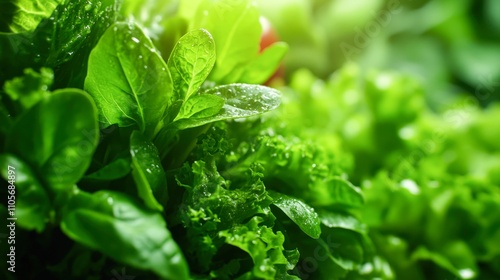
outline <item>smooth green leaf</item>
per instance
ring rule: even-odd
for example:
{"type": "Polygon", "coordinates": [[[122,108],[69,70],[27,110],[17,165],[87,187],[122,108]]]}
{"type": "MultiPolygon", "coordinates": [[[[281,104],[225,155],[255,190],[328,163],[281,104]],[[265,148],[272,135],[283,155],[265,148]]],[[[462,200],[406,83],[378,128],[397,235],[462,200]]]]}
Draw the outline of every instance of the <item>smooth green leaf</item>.
{"type": "Polygon", "coordinates": [[[102,180],[106,181],[118,179],[123,177],[127,175],[131,170],[131,159],[127,157],[128,158],[119,158],[106,165],[100,169],[84,177],[85,179],[102,180]]]}
{"type": "Polygon", "coordinates": [[[225,81],[225,77],[231,74],[234,69],[246,63],[257,56],[259,49],[260,38],[262,30],[259,21],[259,12],[253,1],[243,0],[213,0],[209,1],[201,1],[193,18],[191,18],[191,29],[195,29],[204,28],[212,35],[216,43],[217,58],[214,69],[210,75],[210,80],[229,83],[235,80],[225,81]],[[223,24],[220,23],[222,18],[223,24]]]}
{"type": "Polygon", "coordinates": [[[327,211],[320,211],[319,216],[322,224],[330,228],[341,228],[351,230],[363,234],[367,234],[367,229],[365,225],[357,219],[350,215],[333,212],[327,211]]]}
{"type": "Polygon", "coordinates": [[[178,129],[183,129],[200,126],[209,123],[221,120],[247,117],[257,115],[274,109],[278,107],[280,103],[280,94],[277,90],[267,87],[258,85],[238,84],[228,84],[230,85],[217,86],[204,91],[199,95],[208,94],[220,97],[224,100],[224,104],[221,110],[216,115],[198,118],[192,118],[180,120],[174,123],[178,129]]]}
{"type": "Polygon", "coordinates": [[[166,65],[150,40],[137,25],[130,23],[116,23],[108,29],[90,55],[88,73],[85,82],[85,89],[93,96],[99,111],[99,119],[103,128],[116,123],[121,127],[136,126],[149,138],[153,136],[157,125],[160,121],[171,97],[172,91],[172,82],[166,65]]]}
{"type": "Polygon", "coordinates": [[[224,99],[218,96],[212,95],[202,94],[204,95],[197,95],[193,96],[183,103],[177,116],[174,122],[181,119],[198,118],[204,118],[211,117],[217,114],[222,108],[224,104],[224,99]]]}
{"type": "Polygon", "coordinates": [[[359,207],[363,205],[364,199],[361,191],[354,186],[348,181],[339,177],[335,177],[331,179],[324,182],[318,182],[318,184],[322,184],[322,188],[318,188],[319,192],[314,198],[314,204],[324,206],[335,205],[345,207],[359,207]]]}
{"type": "Polygon", "coordinates": [[[82,176],[89,166],[98,141],[97,111],[91,98],[83,91],[76,89],[64,89],[56,91],[36,104],[16,120],[6,141],[6,151],[17,156],[32,167],[33,172],[44,175],[44,182],[53,189],[58,189],[72,187],[82,176]]]}
{"type": "Polygon", "coordinates": [[[7,199],[15,202],[15,204],[8,203],[8,215],[12,218],[17,218],[16,224],[25,229],[30,230],[36,230],[38,233],[43,231],[48,220],[51,208],[51,204],[47,193],[41,185],[32,171],[29,166],[14,156],[9,154],[0,155],[1,174],[4,179],[13,183],[6,186],[7,192],[7,199]]]}
{"type": "Polygon", "coordinates": [[[182,253],[166,226],[164,219],[159,213],[145,209],[134,199],[122,193],[107,191],[99,191],[93,194],[81,192],[74,195],[63,215],[61,225],[62,231],[72,239],[80,243],[100,252],[117,261],[140,269],[151,270],[163,278],[172,279],[189,279],[189,269],[182,253]]]}
{"type": "Polygon", "coordinates": [[[45,96],[49,94],[49,88],[53,81],[53,71],[48,68],[41,68],[39,73],[29,68],[24,70],[24,76],[18,77],[15,78],[6,82],[4,86],[5,91],[10,97],[13,100],[19,101],[23,107],[26,109],[31,107],[45,96]]]}
{"type": "Polygon", "coordinates": [[[269,191],[269,195],[273,198],[273,204],[283,211],[295,224],[297,224],[302,231],[311,237],[315,239],[319,238],[321,231],[321,222],[318,215],[314,209],[305,203],[298,199],[273,191],[269,191]]]}
{"type": "Polygon", "coordinates": [[[241,76],[238,80],[239,82],[251,84],[262,84],[268,80],[278,68],[281,62],[288,50],[288,45],[283,42],[276,42],[264,50],[257,58],[246,65],[241,76]]]}
{"type": "Polygon", "coordinates": [[[130,151],[132,158],[132,174],[137,187],[139,195],[148,207],[155,210],[163,211],[163,207],[159,202],[165,202],[166,200],[167,186],[166,175],[161,163],[156,146],[145,138],[139,131],[135,131],[131,134],[130,143],[130,151]]]}
{"type": "Polygon", "coordinates": [[[42,1],[24,0],[2,0],[2,8],[5,9],[2,13],[2,25],[7,25],[10,32],[16,33],[29,32],[35,30],[39,23],[50,16],[58,5],[65,0],[46,0],[42,1]]]}
{"type": "Polygon", "coordinates": [[[179,39],[168,60],[168,68],[170,72],[174,86],[174,93],[172,102],[179,99],[187,100],[193,94],[198,90],[210,73],[215,62],[215,44],[210,34],[206,30],[200,29],[188,33],[179,39]]]}

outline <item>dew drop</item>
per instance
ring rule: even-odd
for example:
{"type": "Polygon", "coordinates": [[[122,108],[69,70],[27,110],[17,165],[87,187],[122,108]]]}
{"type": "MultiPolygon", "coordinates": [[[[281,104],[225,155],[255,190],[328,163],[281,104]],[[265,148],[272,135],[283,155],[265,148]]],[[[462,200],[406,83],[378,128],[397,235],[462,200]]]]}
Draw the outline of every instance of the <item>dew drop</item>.
{"type": "Polygon", "coordinates": [[[464,269],[462,269],[458,271],[458,272],[463,279],[470,279],[474,277],[475,277],[475,272],[473,270],[466,268],[464,269]]]}

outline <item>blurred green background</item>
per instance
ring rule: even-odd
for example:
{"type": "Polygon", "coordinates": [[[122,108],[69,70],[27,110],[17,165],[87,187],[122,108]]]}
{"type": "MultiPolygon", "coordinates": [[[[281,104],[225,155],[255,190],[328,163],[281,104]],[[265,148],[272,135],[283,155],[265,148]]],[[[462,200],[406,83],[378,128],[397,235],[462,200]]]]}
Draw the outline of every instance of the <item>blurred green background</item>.
{"type": "Polygon", "coordinates": [[[325,78],[348,61],[355,61],[364,69],[391,70],[409,74],[417,78],[424,85],[426,99],[432,109],[441,109],[464,93],[472,94],[478,103],[484,106],[499,98],[500,78],[500,1],[495,0],[304,0],[257,0],[263,14],[273,23],[281,39],[290,44],[291,48],[285,62],[288,75],[297,69],[304,67],[309,69],[317,76],[325,78]]]}

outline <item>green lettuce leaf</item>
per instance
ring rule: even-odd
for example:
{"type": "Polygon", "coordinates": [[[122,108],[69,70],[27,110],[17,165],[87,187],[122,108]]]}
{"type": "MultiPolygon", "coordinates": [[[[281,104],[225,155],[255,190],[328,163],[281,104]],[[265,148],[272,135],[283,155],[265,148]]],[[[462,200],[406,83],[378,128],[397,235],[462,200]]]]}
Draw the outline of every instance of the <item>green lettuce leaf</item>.
{"type": "Polygon", "coordinates": [[[0,32],[5,32],[4,25],[8,26],[8,31],[15,33],[29,32],[35,30],[39,23],[50,16],[58,5],[65,1],[63,0],[49,0],[42,2],[38,1],[20,0],[7,0],[2,3],[4,11],[2,11],[2,28],[0,32]]]}
{"type": "MultiPolygon", "coordinates": [[[[199,98],[201,103],[205,99],[209,99],[205,101],[206,106],[213,108],[208,111],[204,111],[204,115],[196,116],[189,118],[176,120],[173,124],[179,129],[184,129],[199,126],[221,120],[240,118],[258,115],[274,109],[278,107],[280,103],[280,94],[277,90],[267,87],[258,85],[238,84],[228,84],[230,85],[217,86],[201,92],[199,96],[206,95],[211,95],[219,98],[199,98]],[[216,110],[220,104],[218,100],[222,99],[225,102],[220,110],[216,110]]],[[[197,105],[198,108],[203,105],[197,105]]]]}
{"type": "Polygon", "coordinates": [[[70,188],[81,178],[89,166],[98,141],[98,135],[97,112],[94,103],[88,94],[78,89],[61,89],[43,99],[32,107],[15,121],[6,142],[6,151],[18,157],[29,165],[35,173],[44,175],[43,182],[53,190],[58,190],[70,188]]]}
{"type": "Polygon", "coordinates": [[[37,178],[28,165],[23,162],[13,155],[3,154],[0,157],[0,165],[2,168],[2,176],[9,184],[7,187],[10,200],[15,201],[15,204],[9,204],[8,211],[9,217],[14,218],[17,225],[28,230],[35,230],[40,233],[45,230],[46,224],[50,219],[51,203],[48,193],[42,186],[37,178]],[[11,205],[15,206],[11,209],[11,205]],[[10,186],[14,186],[12,189],[10,186]]]}
{"type": "Polygon", "coordinates": [[[61,225],[62,231],[72,239],[82,244],[100,252],[120,262],[145,270],[151,270],[162,278],[175,279],[189,279],[189,270],[183,255],[167,228],[164,220],[160,214],[143,208],[136,200],[122,193],[107,191],[100,191],[93,194],[81,192],[74,194],[63,214],[61,225]]]}
{"type": "Polygon", "coordinates": [[[121,127],[135,126],[149,138],[153,137],[157,125],[160,121],[166,108],[168,108],[172,93],[172,81],[166,64],[156,50],[151,41],[135,23],[116,23],[108,29],[90,55],[88,72],[85,82],[85,88],[93,97],[99,110],[99,119],[103,128],[117,123],[121,127]]]}
{"type": "Polygon", "coordinates": [[[211,71],[216,59],[215,52],[215,44],[210,33],[202,29],[188,33],[179,39],[170,56],[167,63],[172,79],[174,86],[174,93],[171,101],[182,100],[188,100],[190,96],[197,92],[200,87],[208,76],[211,71]]]}
{"type": "Polygon", "coordinates": [[[270,191],[269,194],[274,199],[272,203],[280,209],[295,223],[299,226],[301,230],[312,238],[316,239],[320,237],[321,232],[320,221],[318,215],[313,208],[301,201],[295,198],[276,192],[270,191]]]}

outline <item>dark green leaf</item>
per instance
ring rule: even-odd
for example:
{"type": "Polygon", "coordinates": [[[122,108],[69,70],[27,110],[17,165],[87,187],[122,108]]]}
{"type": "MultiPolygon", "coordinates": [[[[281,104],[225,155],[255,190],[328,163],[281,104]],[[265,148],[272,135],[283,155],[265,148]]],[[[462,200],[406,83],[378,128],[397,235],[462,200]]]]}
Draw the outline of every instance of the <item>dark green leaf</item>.
{"type": "Polygon", "coordinates": [[[9,31],[15,33],[19,33],[33,31],[43,19],[48,18],[59,4],[65,0],[46,0],[42,1],[22,0],[3,0],[2,7],[7,10],[2,11],[2,21],[6,21],[5,24],[9,27],[9,31]]]}
{"type": "Polygon", "coordinates": [[[337,229],[332,230],[325,230],[321,238],[317,240],[318,244],[328,250],[329,259],[341,268],[348,271],[353,270],[362,263],[364,255],[364,251],[358,235],[349,230],[337,229]]]}
{"type": "Polygon", "coordinates": [[[157,201],[166,202],[167,185],[166,176],[160,160],[157,148],[150,142],[138,131],[134,131],[131,135],[130,142],[130,151],[132,158],[132,175],[137,186],[139,195],[144,201],[147,206],[152,209],[163,211],[163,206],[157,201]]]}
{"type": "Polygon", "coordinates": [[[172,279],[189,279],[189,270],[183,255],[167,228],[164,220],[160,214],[149,210],[143,209],[137,201],[121,193],[108,191],[100,191],[91,195],[83,192],[74,195],[63,215],[61,225],[62,231],[72,239],[93,249],[99,251],[115,260],[141,269],[150,270],[163,278],[172,279]]]}
{"type": "Polygon", "coordinates": [[[0,155],[1,174],[4,179],[13,183],[5,187],[7,190],[7,199],[15,202],[15,204],[8,203],[8,213],[10,218],[17,218],[16,223],[21,227],[28,230],[35,230],[39,232],[43,231],[48,220],[51,208],[50,200],[47,193],[38,181],[35,175],[31,170],[29,166],[13,155],[5,154],[0,155]]]}
{"type": "Polygon", "coordinates": [[[44,182],[54,189],[58,189],[71,187],[82,177],[89,165],[98,141],[97,111],[91,98],[83,91],[76,89],[64,89],[56,91],[36,104],[16,120],[6,141],[6,150],[15,155],[28,164],[34,172],[44,175],[44,182]]]}
{"type": "MultiPolygon", "coordinates": [[[[55,84],[57,88],[70,87],[82,87],[86,72],[88,55],[108,26],[116,20],[116,11],[121,1],[107,0],[92,1],[84,0],[75,0],[71,1],[65,1],[59,5],[49,17],[41,21],[34,31],[15,34],[0,35],[0,47],[2,51],[0,58],[0,64],[5,66],[0,69],[0,82],[7,79],[22,75],[22,71],[26,68],[50,67],[55,71],[55,84]],[[9,71],[4,71],[6,67],[9,71]]],[[[43,3],[43,1],[36,1],[36,3],[43,3]]]]}
{"type": "Polygon", "coordinates": [[[188,100],[190,96],[196,92],[208,76],[215,62],[215,44],[210,33],[202,29],[189,32],[178,41],[171,54],[167,64],[174,84],[174,93],[172,102],[179,99],[188,100]]]}
{"type": "Polygon", "coordinates": [[[137,25],[130,23],[116,23],[108,29],[92,52],[89,59],[88,75],[85,81],[85,88],[94,98],[99,111],[100,121],[103,127],[115,124],[124,127],[136,125],[149,138],[153,137],[157,125],[160,121],[166,108],[170,106],[168,102],[172,93],[172,82],[166,65],[150,40],[137,25]]]}
{"type": "Polygon", "coordinates": [[[6,134],[10,131],[12,124],[13,121],[8,112],[2,103],[0,103],[0,123],[2,123],[2,125],[0,127],[0,133],[5,134],[6,134]]]}
{"type": "Polygon", "coordinates": [[[107,181],[109,180],[113,180],[121,178],[127,175],[131,170],[131,159],[127,157],[128,158],[119,158],[106,165],[100,169],[84,177],[86,179],[103,180],[107,181]]]}
{"type": "Polygon", "coordinates": [[[321,231],[321,223],[318,215],[314,209],[308,205],[298,199],[273,191],[269,191],[269,195],[273,198],[273,204],[283,211],[295,224],[297,224],[302,231],[311,237],[316,239],[320,237],[321,231]]]}

